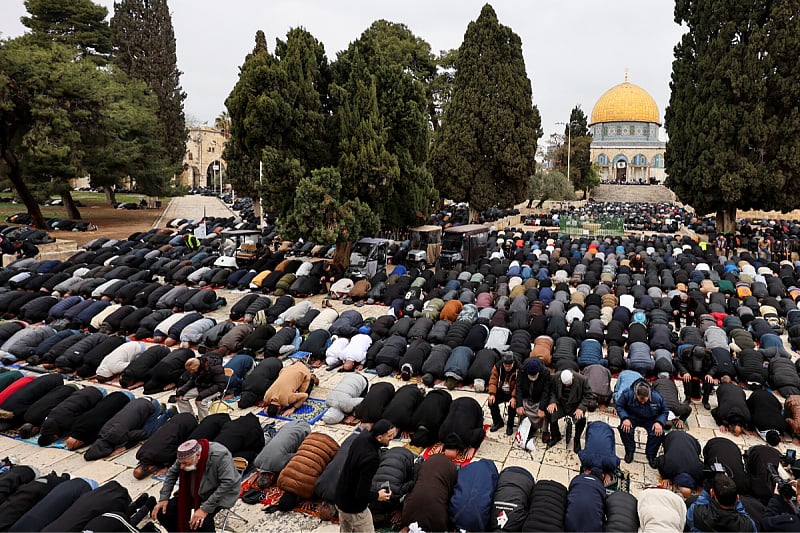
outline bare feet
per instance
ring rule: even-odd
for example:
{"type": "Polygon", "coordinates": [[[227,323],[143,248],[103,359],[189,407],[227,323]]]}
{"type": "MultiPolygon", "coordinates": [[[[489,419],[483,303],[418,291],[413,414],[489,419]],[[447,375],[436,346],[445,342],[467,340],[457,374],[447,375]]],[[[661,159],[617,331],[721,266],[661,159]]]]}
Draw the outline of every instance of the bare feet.
{"type": "Polygon", "coordinates": [[[729,432],[728,431],[727,427],[724,425],[720,425],[719,428],[720,432],[725,433],[729,432]]]}
{"type": "Polygon", "coordinates": [[[674,427],[677,429],[684,429],[685,426],[683,421],[679,419],[674,422],[674,427]]]}

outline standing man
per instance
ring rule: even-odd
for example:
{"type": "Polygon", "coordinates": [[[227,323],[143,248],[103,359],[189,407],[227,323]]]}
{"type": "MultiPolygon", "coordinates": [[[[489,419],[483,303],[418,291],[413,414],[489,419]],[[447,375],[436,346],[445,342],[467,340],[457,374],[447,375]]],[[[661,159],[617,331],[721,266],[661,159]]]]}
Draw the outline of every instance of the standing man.
{"type": "Polygon", "coordinates": [[[548,440],[547,448],[555,446],[562,438],[558,424],[558,420],[566,416],[571,416],[575,421],[575,438],[573,450],[577,454],[581,449],[580,439],[586,426],[586,420],[585,416],[590,402],[594,400],[594,396],[588,384],[588,380],[582,375],[572,370],[567,369],[553,375],[550,399],[547,409],[546,417],[548,421],[551,435],[548,440]]]}
{"type": "Polygon", "coordinates": [[[177,407],[179,412],[194,413],[191,402],[193,399],[196,406],[198,420],[202,421],[209,413],[209,407],[215,396],[225,390],[227,379],[225,375],[222,360],[216,352],[208,352],[199,358],[189,358],[185,364],[185,369],[188,376],[187,380],[176,392],[177,407]]]}
{"type": "MultiPolygon", "coordinates": [[[[336,487],[335,502],[339,512],[340,532],[374,532],[373,520],[368,505],[370,501],[370,491],[373,478],[380,464],[380,450],[394,438],[396,431],[392,423],[384,418],[374,424],[371,430],[363,430],[351,445],[336,487]]],[[[385,502],[390,500],[391,492],[389,487],[378,490],[378,501],[385,502]]]]}
{"type": "Polygon", "coordinates": [[[630,464],[633,460],[635,448],[634,432],[636,427],[643,427],[647,429],[648,437],[646,445],[646,456],[651,467],[657,468],[655,460],[664,436],[664,429],[669,411],[663,398],[658,392],[652,391],[649,383],[643,379],[637,379],[630,388],[623,391],[615,405],[616,409],[621,421],[619,428],[620,437],[625,449],[625,462],[630,464]]]}
{"type": "Polygon", "coordinates": [[[505,434],[512,435],[516,416],[516,403],[517,367],[515,356],[511,353],[505,353],[500,361],[493,366],[487,389],[489,393],[488,404],[493,422],[490,431],[495,432],[502,428],[504,424],[499,405],[509,401],[507,429],[505,434]]]}
{"type": "Polygon", "coordinates": [[[180,445],[177,452],[177,460],[169,469],[160,492],[159,501],[153,509],[152,518],[157,519],[166,530],[172,532],[185,532],[196,531],[215,532],[214,517],[219,510],[232,508],[238,498],[240,490],[240,474],[236,471],[231,454],[226,447],[221,444],[204,439],[196,440],[192,439],[180,445]],[[179,484],[177,496],[171,497],[176,481],[179,484]]]}

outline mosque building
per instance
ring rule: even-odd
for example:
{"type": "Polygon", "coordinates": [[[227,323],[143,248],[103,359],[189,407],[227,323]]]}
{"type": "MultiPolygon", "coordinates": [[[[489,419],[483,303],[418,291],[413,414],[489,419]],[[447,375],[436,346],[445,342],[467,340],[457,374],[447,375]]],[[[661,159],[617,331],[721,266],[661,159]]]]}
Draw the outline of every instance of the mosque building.
{"type": "Polygon", "coordinates": [[[663,183],[666,177],[664,165],[665,142],[659,139],[659,133],[662,122],[655,100],[642,88],[629,82],[627,72],[624,82],[611,88],[600,97],[593,108],[589,125],[589,132],[594,136],[590,148],[591,159],[599,168],[601,182],[638,183],[663,183]]]}

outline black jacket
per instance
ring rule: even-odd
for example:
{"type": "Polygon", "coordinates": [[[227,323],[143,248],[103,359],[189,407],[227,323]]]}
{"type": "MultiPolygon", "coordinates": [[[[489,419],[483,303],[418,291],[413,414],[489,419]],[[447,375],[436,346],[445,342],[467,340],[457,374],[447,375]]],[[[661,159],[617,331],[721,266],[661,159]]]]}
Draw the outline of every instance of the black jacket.
{"type": "Polygon", "coordinates": [[[786,423],[784,418],[780,401],[771,393],[765,390],[755,390],[749,397],[746,402],[750,412],[751,418],[751,422],[757,431],[765,431],[773,429],[777,430],[782,435],[786,430],[786,423]]]}
{"type": "Polygon", "coordinates": [[[381,418],[386,407],[391,401],[395,394],[395,388],[391,383],[385,382],[378,382],[370,387],[364,399],[356,408],[353,415],[362,422],[371,423],[377,422],[381,418]]]}
{"type": "Polygon", "coordinates": [[[541,366],[545,371],[540,371],[535,381],[531,382],[525,369],[527,364],[527,360],[521,364],[521,370],[517,373],[516,388],[516,399],[518,407],[522,405],[523,400],[527,399],[534,402],[538,402],[540,410],[545,410],[550,400],[551,394],[552,382],[549,373],[543,363],[541,366]]]}
{"type": "Polygon", "coordinates": [[[346,513],[359,513],[365,510],[369,504],[372,479],[380,465],[380,445],[371,431],[363,431],[351,446],[340,478],[337,485],[335,503],[340,510],[346,513]]]}
{"type": "Polygon", "coordinates": [[[178,446],[185,441],[192,432],[196,429],[198,424],[194,415],[190,413],[179,413],[174,416],[147,439],[137,451],[136,458],[140,463],[162,467],[171,465],[175,460],[178,446]]]}
{"type": "Polygon", "coordinates": [[[767,505],[761,520],[761,525],[764,531],[800,532],[800,518],[795,509],[790,506],[780,495],[773,494],[767,505]]]}
{"type": "Polygon", "coordinates": [[[700,458],[701,447],[699,441],[688,433],[680,431],[672,431],[667,434],[663,441],[663,454],[656,458],[656,462],[659,472],[664,479],[672,479],[677,475],[684,472],[690,474],[697,483],[703,479],[703,470],[704,466],[700,458]]]}
{"type": "Polygon", "coordinates": [[[441,425],[447,416],[452,402],[452,397],[448,391],[443,389],[434,389],[426,394],[425,397],[415,410],[412,416],[412,424],[415,428],[414,433],[411,439],[411,445],[416,446],[426,447],[437,443],[439,436],[439,430],[441,425]]]}
{"type": "Polygon", "coordinates": [[[201,400],[209,397],[224,390],[227,382],[227,378],[224,373],[222,360],[216,352],[209,352],[199,357],[200,365],[198,371],[189,373],[189,379],[176,391],[176,395],[181,396],[187,393],[191,388],[198,388],[197,400],[201,400]]]}
{"type": "Polygon", "coordinates": [[[146,398],[138,398],[128,403],[117,413],[105,423],[98,433],[98,438],[87,451],[84,456],[87,461],[100,459],[108,456],[118,447],[135,443],[146,438],[147,434],[143,427],[144,423],[153,412],[155,408],[152,402],[146,398]]]}

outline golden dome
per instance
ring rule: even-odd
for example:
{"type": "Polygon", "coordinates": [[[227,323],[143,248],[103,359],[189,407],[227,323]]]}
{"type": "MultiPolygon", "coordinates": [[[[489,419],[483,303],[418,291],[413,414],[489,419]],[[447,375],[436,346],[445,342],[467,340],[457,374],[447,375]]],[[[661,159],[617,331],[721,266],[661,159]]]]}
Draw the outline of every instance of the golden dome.
{"type": "Polygon", "coordinates": [[[594,107],[592,112],[590,125],[598,123],[631,121],[661,124],[659,111],[655,101],[644,89],[626,81],[609,89],[600,97],[594,107]]]}

